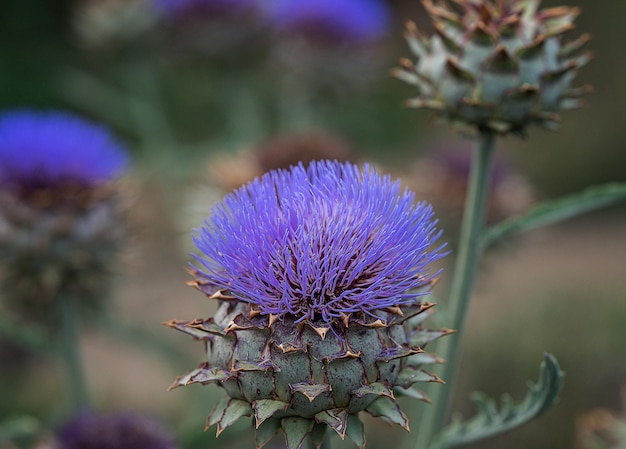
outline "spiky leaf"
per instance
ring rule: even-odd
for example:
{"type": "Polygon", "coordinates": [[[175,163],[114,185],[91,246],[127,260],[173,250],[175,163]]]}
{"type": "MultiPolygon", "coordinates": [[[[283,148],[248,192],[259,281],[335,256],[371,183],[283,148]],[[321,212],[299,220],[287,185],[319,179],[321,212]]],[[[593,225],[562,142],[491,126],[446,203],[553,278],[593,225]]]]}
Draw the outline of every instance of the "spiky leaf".
{"type": "Polygon", "coordinates": [[[546,354],[540,368],[540,374],[539,381],[535,384],[531,384],[525,398],[519,403],[515,405],[508,395],[502,398],[500,410],[499,411],[495,401],[481,394],[473,397],[479,410],[477,415],[467,421],[455,420],[440,433],[435,438],[429,449],[448,449],[482,440],[519,427],[537,417],[546,411],[556,402],[563,383],[563,374],[554,355],[546,354]]]}

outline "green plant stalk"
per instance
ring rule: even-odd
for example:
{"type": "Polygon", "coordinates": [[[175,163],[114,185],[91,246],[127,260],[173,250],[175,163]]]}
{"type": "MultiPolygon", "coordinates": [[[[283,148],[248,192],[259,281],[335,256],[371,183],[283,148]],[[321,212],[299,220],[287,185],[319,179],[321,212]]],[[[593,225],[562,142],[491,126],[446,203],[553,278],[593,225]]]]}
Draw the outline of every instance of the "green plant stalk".
{"type": "Polygon", "coordinates": [[[80,350],[79,319],[79,313],[75,299],[70,296],[62,295],[56,300],[60,323],[59,348],[59,353],[67,371],[67,378],[72,397],[73,408],[76,412],[86,407],[88,403],[88,397],[80,350]]]}
{"type": "Polygon", "coordinates": [[[452,326],[457,332],[442,340],[439,353],[446,361],[441,376],[448,385],[431,390],[431,398],[434,409],[426,411],[420,421],[420,426],[416,440],[416,449],[424,449],[429,446],[434,435],[440,431],[444,426],[451,395],[453,389],[458,359],[459,345],[462,334],[482,248],[480,238],[484,227],[488,200],[489,184],[495,136],[492,132],[482,131],[479,136],[474,152],[460,235],[459,245],[449,298],[447,311],[452,326]]]}

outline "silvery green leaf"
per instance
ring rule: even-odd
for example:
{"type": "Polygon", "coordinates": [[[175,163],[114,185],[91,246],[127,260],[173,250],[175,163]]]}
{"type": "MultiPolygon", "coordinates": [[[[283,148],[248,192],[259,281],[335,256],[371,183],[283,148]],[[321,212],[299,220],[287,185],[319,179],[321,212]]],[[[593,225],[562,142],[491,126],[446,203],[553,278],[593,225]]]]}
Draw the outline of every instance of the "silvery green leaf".
{"type": "Polygon", "coordinates": [[[507,236],[517,233],[534,229],[563,221],[581,214],[605,207],[626,202],[626,183],[611,183],[599,186],[594,186],[577,193],[555,200],[541,203],[520,217],[506,220],[488,229],[483,236],[483,246],[487,247],[507,236]]]}
{"type": "Polygon", "coordinates": [[[482,440],[517,428],[537,417],[549,409],[556,402],[563,383],[563,374],[555,357],[547,353],[540,367],[540,377],[537,383],[531,384],[525,398],[515,405],[509,396],[503,396],[499,410],[495,401],[482,394],[477,395],[473,398],[479,410],[477,415],[466,421],[456,419],[439,433],[430,445],[429,449],[448,449],[482,440]]]}

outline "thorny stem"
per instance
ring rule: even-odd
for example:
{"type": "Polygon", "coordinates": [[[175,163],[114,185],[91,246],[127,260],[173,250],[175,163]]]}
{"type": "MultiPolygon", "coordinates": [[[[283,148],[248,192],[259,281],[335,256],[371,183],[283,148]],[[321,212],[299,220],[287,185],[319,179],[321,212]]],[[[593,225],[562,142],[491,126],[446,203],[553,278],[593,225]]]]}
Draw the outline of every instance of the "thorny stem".
{"type": "Polygon", "coordinates": [[[80,353],[79,324],[79,319],[76,301],[70,296],[60,296],[57,301],[57,305],[60,323],[59,352],[66,367],[69,385],[71,391],[74,411],[77,411],[87,406],[88,402],[88,398],[87,391],[80,353]]]}
{"type": "Polygon", "coordinates": [[[433,409],[425,413],[420,423],[415,449],[423,449],[428,448],[434,435],[440,431],[444,425],[454,384],[459,354],[459,345],[463,330],[481,253],[480,237],[484,227],[487,206],[490,175],[495,136],[492,132],[482,131],[479,136],[474,153],[463,217],[461,228],[460,239],[449,297],[448,312],[452,327],[458,332],[447,337],[441,341],[440,354],[446,361],[442,371],[442,377],[447,383],[446,387],[432,390],[433,409]]]}

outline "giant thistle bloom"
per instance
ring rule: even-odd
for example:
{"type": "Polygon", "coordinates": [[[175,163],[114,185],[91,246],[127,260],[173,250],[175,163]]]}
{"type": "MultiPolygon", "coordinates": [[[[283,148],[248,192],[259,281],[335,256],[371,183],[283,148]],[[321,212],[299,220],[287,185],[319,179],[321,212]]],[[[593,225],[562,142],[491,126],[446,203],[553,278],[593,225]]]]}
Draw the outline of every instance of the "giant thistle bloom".
{"type": "Polygon", "coordinates": [[[62,289],[65,294],[82,297],[92,303],[106,290],[103,284],[109,263],[125,232],[121,217],[119,196],[112,183],[127,165],[127,156],[122,147],[105,128],[70,114],[59,112],[44,113],[21,110],[0,114],[0,258],[2,282],[6,295],[15,306],[26,308],[31,317],[38,315],[45,317],[49,314],[49,307],[62,289]]]}
{"type": "Polygon", "coordinates": [[[278,29],[298,34],[307,35],[315,39],[353,43],[361,43],[381,38],[387,30],[390,20],[390,13],[383,2],[376,0],[276,0],[269,3],[267,10],[268,19],[278,29]]]}
{"type": "Polygon", "coordinates": [[[208,360],[198,368],[176,379],[172,387],[194,383],[219,383],[231,396],[219,403],[208,418],[208,425],[218,424],[218,434],[243,415],[255,415],[258,447],[263,445],[282,426],[290,449],[298,448],[309,433],[315,446],[321,445],[326,425],[364,447],[363,427],[357,416],[363,410],[407,428],[407,419],[395,402],[394,391],[425,400],[423,393],[410,387],[416,382],[440,380],[422,369],[422,364],[438,362],[437,357],[423,352],[424,344],[449,332],[445,330],[427,331],[420,326],[432,304],[423,301],[438,272],[429,266],[443,255],[442,246],[434,246],[439,236],[430,205],[415,202],[414,194],[367,166],[362,170],[349,163],[323,161],[270,172],[229,195],[216,207],[194,239],[199,251],[193,285],[220,304],[215,318],[187,322],[173,321],[165,323],[206,342],[208,360]]]}
{"type": "Polygon", "coordinates": [[[103,414],[99,414],[83,412],[64,424],[57,433],[58,449],[176,449],[174,439],[162,428],[158,422],[143,416],[128,412],[103,414]]]}
{"type": "Polygon", "coordinates": [[[539,10],[540,0],[454,0],[455,8],[447,1],[421,0],[434,23],[435,35],[429,38],[421,34],[413,23],[408,24],[406,38],[417,61],[401,60],[402,68],[395,70],[394,75],[418,88],[417,97],[408,101],[409,106],[429,109],[460,126],[498,133],[512,133],[523,135],[528,125],[537,124],[550,129],[558,126],[559,111],[581,106],[580,97],[589,91],[589,87],[573,87],[574,80],[579,69],[590,60],[590,54],[578,52],[589,39],[587,33],[570,42],[564,42],[563,34],[575,27],[573,23],[579,12],[578,8],[558,7],[539,10]]]}

